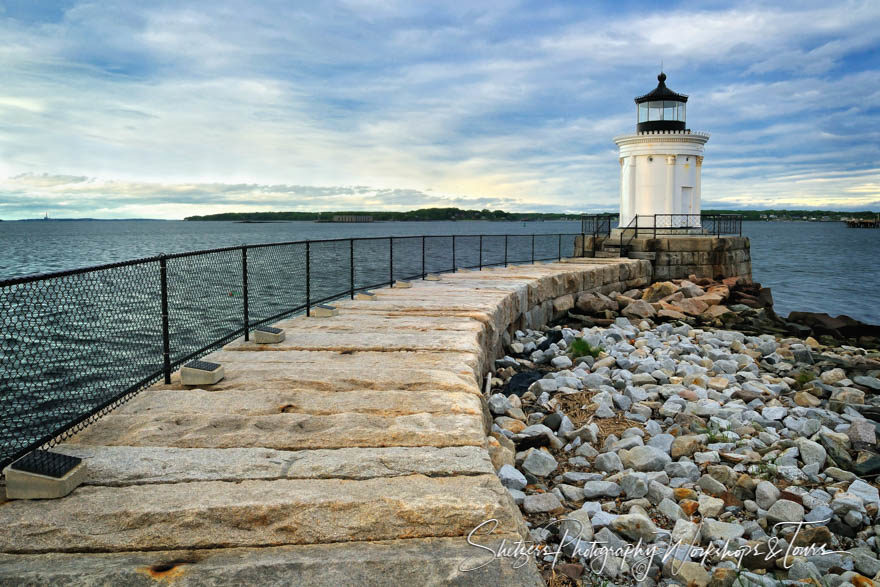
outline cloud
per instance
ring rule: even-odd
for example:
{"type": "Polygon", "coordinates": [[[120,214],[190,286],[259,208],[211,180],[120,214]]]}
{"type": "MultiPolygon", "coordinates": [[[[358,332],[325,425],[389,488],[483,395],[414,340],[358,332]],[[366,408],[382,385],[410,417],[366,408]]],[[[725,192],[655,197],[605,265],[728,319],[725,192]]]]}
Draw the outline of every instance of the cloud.
{"type": "Polygon", "coordinates": [[[73,0],[47,8],[9,7],[0,17],[5,80],[0,92],[0,217],[40,215],[43,206],[112,217],[144,213],[171,217],[261,205],[308,209],[433,205],[455,200],[515,209],[591,210],[616,207],[619,169],[612,137],[634,129],[633,96],[650,91],[660,58],[668,65],[670,86],[691,96],[687,114],[692,128],[712,131],[703,169],[705,198],[769,203],[826,201],[852,205],[877,199],[873,181],[862,176],[880,160],[880,74],[875,58],[880,12],[877,2],[803,3],[793,9],[753,2],[694,10],[691,4],[669,3],[661,9],[506,1],[480,5],[442,2],[348,1],[301,7],[282,2],[251,3],[235,0],[136,3],[120,0],[98,3],[73,0]],[[828,180],[819,186],[784,178],[810,172],[828,180]],[[369,186],[363,193],[327,186],[369,186]],[[63,176],[84,177],[79,186],[63,176]],[[61,181],[64,189],[39,183],[61,181]]]}

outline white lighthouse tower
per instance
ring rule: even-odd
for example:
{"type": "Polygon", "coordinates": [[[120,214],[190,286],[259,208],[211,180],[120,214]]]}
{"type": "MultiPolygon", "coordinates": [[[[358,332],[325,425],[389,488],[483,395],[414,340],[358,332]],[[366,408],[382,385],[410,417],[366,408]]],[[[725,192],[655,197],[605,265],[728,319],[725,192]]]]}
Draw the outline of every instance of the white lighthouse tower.
{"type": "Polygon", "coordinates": [[[700,228],[701,194],[701,170],[704,146],[710,136],[706,133],[695,133],[686,128],[686,105],[688,97],[671,90],[665,86],[666,75],[660,72],[658,86],[648,94],[635,98],[637,109],[636,133],[614,137],[619,148],[620,174],[620,212],[619,227],[655,228],[676,227],[700,228]]]}

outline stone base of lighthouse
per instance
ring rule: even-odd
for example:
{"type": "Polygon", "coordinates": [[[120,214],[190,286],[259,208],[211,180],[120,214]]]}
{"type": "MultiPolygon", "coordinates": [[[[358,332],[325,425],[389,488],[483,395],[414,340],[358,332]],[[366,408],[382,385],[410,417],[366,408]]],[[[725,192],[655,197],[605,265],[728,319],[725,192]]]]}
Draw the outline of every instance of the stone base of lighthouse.
{"type": "Polygon", "coordinates": [[[640,228],[654,227],[682,229],[699,228],[699,216],[701,209],[701,170],[704,146],[709,138],[709,134],[684,131],[652,131],[620,136],[614,139],[619,147],[620,175],[620,227],[634,226],[637,221],[640,228]]]}
{"type": "MultiPolygon", "coordinates": [[[[668,235],[653,237],[653,235],[639,236],[628,240],[628,257],[651,260],[654,280],[684,279],[691,275],[714,279],[718,278],[741,277],[748,281],[752,281],[752,274],[749,238],[740,236],[678,235],[668,235]]],[[[599,257],[607,249],[606,244],[612,247],[620,244],[620,237],[612,235],[607,237],[601,236],[595,237],[588,235],[576,239],[576,255],[588,257],[599,257]]]]}

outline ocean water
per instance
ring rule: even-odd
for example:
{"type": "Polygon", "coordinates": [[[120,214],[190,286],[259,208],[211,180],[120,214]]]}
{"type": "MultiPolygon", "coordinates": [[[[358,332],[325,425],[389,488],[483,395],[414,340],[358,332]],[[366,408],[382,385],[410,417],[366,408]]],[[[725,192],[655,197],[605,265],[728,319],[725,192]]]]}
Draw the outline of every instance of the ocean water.
{"type": "MultiPolygon", "coordinates": [[[[381,222],[366,224],[347,224],[300,222],[278,223],[259,223],[158,221],[50,221],[0,222],[0,280],[11,277],[70,269],[169,253],[237,245],[313,239],[407,235],[575,233],[580,231],[580,222],[381,222]]],[[[826,312],[832,315],[844,314],[867,322],[880,323],[880,230],[847,228],[843,223],[771,222],[745,222],[742,233],[750,238],[754,280],[772,288],[777,312],[784,315],[793,310],[826,312]]]]}

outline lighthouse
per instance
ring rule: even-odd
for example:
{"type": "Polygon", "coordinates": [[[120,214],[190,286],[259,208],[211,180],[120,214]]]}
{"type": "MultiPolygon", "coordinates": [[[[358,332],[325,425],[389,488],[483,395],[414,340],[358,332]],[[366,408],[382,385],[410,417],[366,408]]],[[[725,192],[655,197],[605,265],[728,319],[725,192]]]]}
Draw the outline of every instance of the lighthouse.
{"type": "Polygon", "coordinates": [[[701,171],[704,147],[709,138],[707,133],[693,132],[687,128],[686,117],[687,95],[677,93],[666,86],[666,73],[658,74],[658,85],[654,90],[635,99],[637,120],[635,133],[613,138],[619,149],[620,175],[620,209],[619,228],[637,226],[641,228],[676,228],[685,227],[700,230],[701,192],[701,171]]]}

